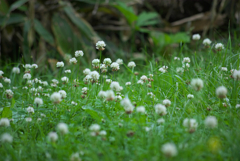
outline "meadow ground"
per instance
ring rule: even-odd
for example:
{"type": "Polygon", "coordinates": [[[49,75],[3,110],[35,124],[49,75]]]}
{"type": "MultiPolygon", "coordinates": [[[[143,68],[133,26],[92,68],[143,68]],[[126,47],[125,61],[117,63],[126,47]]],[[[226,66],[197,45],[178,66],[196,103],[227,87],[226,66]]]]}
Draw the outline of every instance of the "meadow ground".
{"type": "Polygon", "coordinates": [[[106,44],[100,40],[96,45],[99,55],[99,59],[94,59],[88,69],[80,70],[84,68],[79,61],[86,54],[81,51],[76,51],[73,58],[56,64],[57,71],[54,75],[49,72],[39,74],[37,64],[18,64],[1,67],[0,76],[0,90],[2,94],[0,98],[1,117],[0,122],[0,160],[69,160],[73,161],[88,160],[199,160],[240,160],[240,154],[239,86],[240,74],[239,67],[240,63],[238,47],[234,47],[230,39],[225,43],[212,42],[208,39],[202,40],[198,35],[194,35],[192,40],[196,45],[195,50],[187,48],[188,44],[180,46],[179,50],[167,60],[163,58],[157,61],[153,57],[147,61],[146,65],[136,63],[132,61],[112,60],[108,58],[103,59],[101,56],[106,44]]]}

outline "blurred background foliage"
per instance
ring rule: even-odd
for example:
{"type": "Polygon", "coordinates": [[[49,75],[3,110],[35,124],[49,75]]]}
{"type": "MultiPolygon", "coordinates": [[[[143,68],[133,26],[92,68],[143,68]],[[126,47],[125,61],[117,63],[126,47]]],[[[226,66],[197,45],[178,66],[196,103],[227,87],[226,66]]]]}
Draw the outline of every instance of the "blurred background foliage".
{"type": "Polygon", "coordinates": [[[240,12],[240,2],[237,0],[228,1],[224,0],[197,0],[193,1],[189,0],[99,0],[0,0],[0,25],[1,29],[0,36],[0,49],[1,65],[11,62],[26,63],[36,63],[40,66],[50,67],[54,68],[57,61],[64,60],[68,60],[70,56],[74,56],[75,50],[83,50],[85,55],[81,60],[84,65],[87,65],[92,59],[97,57],[95,43],[99,40],[104,40],[107,45],[106,51],[104,51],[105,57],[110,57],[114,60],[118,58],[145,61],[147,57],[169,56],[173,53],[175,48],[179,48],[179,44],[190,43],[191,33],[201,33],[204,37],[206,34],[210,37],[217,33],[228,33],[229,27],[236,33],[239,32],[240,12]]]}

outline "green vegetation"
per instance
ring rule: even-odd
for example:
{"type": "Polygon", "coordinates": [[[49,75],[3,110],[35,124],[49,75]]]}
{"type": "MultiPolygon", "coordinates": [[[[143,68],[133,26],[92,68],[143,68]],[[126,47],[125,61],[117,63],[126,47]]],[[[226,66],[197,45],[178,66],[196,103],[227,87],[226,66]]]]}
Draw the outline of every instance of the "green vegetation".
{"type": "MultiPolygon", "coordinates": [[[[196,46],[195,50],[189,49],[187,44],[174,52],[179,53],[172,56],[169,60],[163,59],[157,61],[153,58],[145,65],[132,62],[122,62],[112,63],[110,59],[101,59],[101,69],[98,59],[93,60],[93,66],[88,66],[92,72],[86,70],[81,61],[88,53],[76,52],[76,57],[62,63],[57,63],[57,72],[52,74],[47,71],[39,72],[36,65],[19,65],[20,73],[9,65],[3,68],[1,74],[1,111],[0,132],[1,136],[0,149],[0,160],[124,160],[166,160],[170,158],[174,160],[239,160],[240,135],[239,106],[239,81],[240,77],[239,66],[239,52],[229,38],[228,44],[218,44],[214,42],[208,45],[209,41],[205,40],[205,45],[202,45],[201,40],[192,40],[196,46]],[[227,94],[224,88],[216,90],[219,86],[226,86],[227,94]]],[[[97,42],[99,58],[105,51],[104,42],[97,42]]],[[[196,35],[194,39],[198,39],[196,35]]]]}

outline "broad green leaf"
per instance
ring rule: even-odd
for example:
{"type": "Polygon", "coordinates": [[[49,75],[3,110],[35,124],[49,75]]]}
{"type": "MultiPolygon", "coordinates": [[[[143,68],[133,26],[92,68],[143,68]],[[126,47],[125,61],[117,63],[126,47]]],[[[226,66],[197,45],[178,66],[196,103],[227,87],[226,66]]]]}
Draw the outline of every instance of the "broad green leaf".
{"type": "Polygon", "coordinates": [[[10,6],[9,12],[10,12],[16,9],[24,4],[30,0],[19,0],[17,1],[10,6]]]}
{"type": "Polygon", "coordinates": [[[30,28],[30,21],[26,21],[24,24],[23,33],[23,43],[22,41],[23,45],[23,52],[24,60],[27,62],[31,61],[30,60],[29,54],[30,52],[28,40],[28,32],[30,28]]]}
{"type": "Polygon", "coordinates": [[[84,34],[84,35],[92,40],[96,37],[97,37],[97,35],[89,23],[79,16],[77,14],[73,7],[68,4],[68,6],[67,4],[65,8],[64,6],[64,10],[68,17],[80,30],[80,32],[84,34]]]}
{"type": "Polygon", "coordinates": [[[138,19],[137,15],[136,15],[131,7],[129,7],[125,4],[121,2],[118,2],[118,5],[114,5],[114,7],[118,9],[125,17],[127,20],[129,24],[129,25],[133,25],[133,22],[137,20],[138,19]]]}
{"type": "Polygon", "coordinates": [[[167,45],[177,43],[182,43],[180,42],[186,43],[190,42],[190,37],[187,33],[183,32],[180,32],[176,34],[169,34],[158,32],[151,32],[151,36],[155,44],[167,45]]]}
{"type": "Polygon", "coordinates": [[[145,26],[154,25],[158,23],[158,20],[155,19],[158,18],[158,14],[154,12],[150,12],[148,13],[144,12],[142,13],[138,16],[138,18],[136,22],[136,26],[140,27],[141,26],[145,26]]]}
{"type": "Polygon", "coordinates": [[[4,15],[6,15],[8,13],[9,7],[6,1],[7,0],[0,0],[0,13],[4,15]]]}
{"type": "Polygon", "coordinates": [[[12,99],[11,108],[14,108],[15,103],[15,99],[13,97],[12,99]]]}
{"type": "Polygon", "coordinates": [[[21,14],[12,14],[8,17],[2,16],[0,16],[0,26],[4,26],[7,25],[20,23],[25,21],[25,16],[24,16],[21,14]]]}
{"type": "Polygon", "coordinates": [[[1,118],[6,118],[11,119],[12,117],[12,112],[10,108],[11,107],[4,107],[3,111],[2,112],[1,118]]]}
{"type": "MultiPolygon", "coordinates": [[[[67,53],[73,53],[77,50],[81,49],[85,51],[86,53],[94,51],[94,47],[92,44],[92,40],[90,40],[79,32],[76,28],[70,26],[72,25],[64,18],[66,17],[61,16],[58,14],[54,14],[53,18],[52,19],[52,23],[51,25],[55,40],[58,52],[63,56],[67,53]]],[[[87,63],[84,59],[80,59],[81,62],[85,65],[87,65],[87,63]]],[[[87,54],[85,58],[90,59],[91,55],[92,54],[87,54]]]]}
{"type": "Polygon", "coordinates": [[[100,122],[102,118],[98,113],[98,112],[95,111],[91,109],[85,109],[85,113],[86,112],[90,115],[91,115],[92,118],[100,122]]]}
{"type": "Polygon", "coordinates": [[[52,19],[52,29],[56,40],[57,48],[60,53],[60,54],[64,56],[65,53],[72,53],[77,50],[82,48],[82,44],[85,44],[80,42],[80,40],[82,40],[79,35],[75,33],[68,22],[62,17],[58,14],[55,14],[52,19]]]}
{"type": "Polygon", "coordinates": [[[50,32],[47,31],[37,19],[35,19],[34,22],[34,27],[36,31],[43,39],[49,43],[49,44],[54,45],[54,39],[50,32]]]}

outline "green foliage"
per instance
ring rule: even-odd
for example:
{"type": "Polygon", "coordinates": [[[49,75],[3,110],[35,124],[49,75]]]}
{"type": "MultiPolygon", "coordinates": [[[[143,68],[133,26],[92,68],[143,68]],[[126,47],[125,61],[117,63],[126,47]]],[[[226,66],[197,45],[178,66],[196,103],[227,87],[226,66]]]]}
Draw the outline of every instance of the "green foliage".
{"type": "Polygon", "coordinates": [[[12,112],[10,108],[11,107],[4,107],[2,111],[0,119],[1,118],[6,118],[11,119],[12,117],[12,112]]]}
{"type": "Polygon", "coordinates": [[[44,28],[40,22],[36,19],[34,21],[34,27],[37,33],[47,42],[52,45],[54,45],[55,42],[53,37],[51,33],[44,28]]]}
{"type": "MultiPolygon", "coordinates": [[[[10,158],[16,160],[71,160],[72,153],[79,153],[79,157],[83,160],[197,160],[239,160],[238,152],[240,140],[238,136],[240,132],[239,115],[239,108],[235,108],[239,101],[239,81],[232,79],[230,69],[240,69],[237,65],[238,48],[228,46],[222,51],[215,50],[212,44],[209,49],[195,42],[195,50],[189,49],[189,36],[185,34],[165,35],[164,40],[160,39],[161,33],[150,33],[157,39],[153,42],[162,45],[168,45],[174,43],[185,43],[186,48],[176,48],[168,60],[160,57],[158,61],[154,58],[146,60],[147,64],[137,63],[134,69],[129,68],[125,60],[119,71],[112,71],[110,66],[105,74],[101,73],[98,82],[89,82],[85,84],[82,70],[86,67],[97,70],[78,62],[85,56],[78,58],[77,64],[67,64],[62,68],[58,68],[55,75],[44,70],[40,73],[39,69],[30,69],[32,84],[27,83],[27,80],[22,79],[25,71],[21,66],[21,74],[11,74],[11,64],[3,68],[3,76],[11,79],[13,83],[9,84],[0,79],[3,86],[0,90],[3,94],[0,99],[1,118],[13,119],[9,127],[0,127],[0,161],[10,158]],[[128,97],[133,105],[136,106],[131,114],[126,112],[120,100],[109,101],[98,96],[99,91],[111,90],[111,86],[106,80],[107,78],[118,82],[124,88],[113,93],[124,98],[128,97]],[[175,157],[169,158],[162,151],[162,146],[169,142],[175,144],[178,153],[175,157]],[[46,94],[51,94],[60,90],[65,90],[68,95],[55,105],[46,94]],[[162,104],[164,99],[169,99],[172,103],[167,108],[166,116],[157,114],[154,105],[162,104]],[[207,116],[216,116],[219,125],[212,129],[205,128],[205,120],[207,116]],[[194,132],[183,126],[184,118],[194,118],[198,124],[194,132]],[[194,78],[201,78],[205,84],[200,91],[195,91],[189,83],[194,78]],[[216,88],[222,85],[228,88],[227,99],[219,99],[216,95],[216,88]],[[2,133],[8,133],[14,138],[12,143],[2,143],[2,133]],[[56,127],[63,122],[67,124],[69,133],[64,134],[56,127]],[[184,66],[183,60],[186,56],[190,58],[189,67],[185,67],[181,72],[177,72],[178,68],[184,66]],[[54,143],[48,138],[49,132],[56,132],[59,137],[54,143]],[[6,97],[6,89],[12,89],[14,94],[12,99],[6,97]],[[38,106],[33,102],[36,97],[43,98],[43,104],[38,106]],[[92,124],[100,125],[100,130],[96,132],[89,130],[92,124]],[[221,71],[223,58],[229,71],[221,71]],[[148,79],[142,85],[138,82],[144,74],[148,79]],[[140,106],[145,106],[145,113],[139,113],[136,109],[140,106]],[[56,78],[59,82],[55,87],[51,86],[52,80],[56,78]],[[69,80],[66,84],[60,79],[65,75],[69,80]],[[29,106],[34,108],[34,113],[30,113],[26,110],[29,106]],[[195,98],[189,99],[187,94],[193,94],[195,98]],[[72,73],[64,73],[65,69],[70,69],[72,73]],[[45,86],[40,82],[47,81],[49,85],[45,86]],[[88,88],[87,93],[82,92],[84,87],[88,88]],[[25,118],[32,118],[32,122],[27,122],[25,118]],[[166,121],[159,124],[159,119],[163,119],[166,121]],[[164,66],[165,72],[158,71],[164,66]],[[126,82],[132,82],[129,87],[126,82]],[[107,135],[101,135],[103,130],[107,135]],[[35,78],[42,79],[37,82],[35,78]],[[40,78],[41,74],[45,76],[40,78]]],[[[53,23],[63,22],[54,28],[54,34],[59,33],[59,39],[68,36],[74,37],[73,33],[61,30],[62,24],[67,30],[71,28],[64,16],[57,14],[53,17],[53,23]]],[[[30,27],[29,20],[25,25],[26,30],[30,27]]],[[[44,35],[43,30],[38,33],[44,35]]],[[[62,39],[62,46],[66,45],[62,39]]],[[[235,45],[233,40],[230,45],[235,45]]]]}

